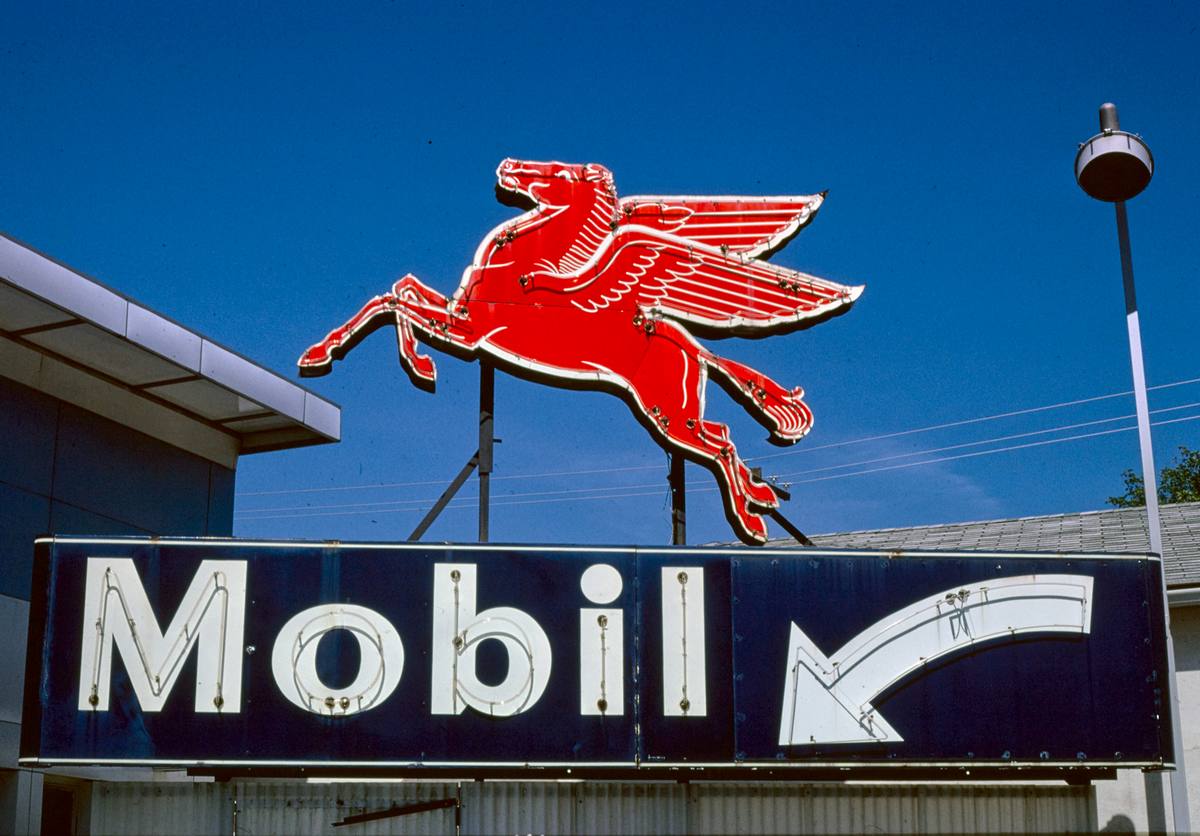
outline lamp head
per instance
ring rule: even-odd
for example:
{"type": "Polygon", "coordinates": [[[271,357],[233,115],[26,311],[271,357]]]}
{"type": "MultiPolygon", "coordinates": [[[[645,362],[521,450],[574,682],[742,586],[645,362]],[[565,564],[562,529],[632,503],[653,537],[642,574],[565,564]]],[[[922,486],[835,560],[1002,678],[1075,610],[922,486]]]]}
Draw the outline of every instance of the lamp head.
{"type": "Polygon", "coordinates": [[[1153,157],[1147,145],[1139,136],[1120,130],[1116,106],[1109,102],[1101,106],[1099,115],[1101,132],[1080,145],[1075,161],[1075,176],[1080,187],[1091,197],[1108,202],[1121,202],[1133,198],[1147,186],[1153,175],[1153,157]]]}

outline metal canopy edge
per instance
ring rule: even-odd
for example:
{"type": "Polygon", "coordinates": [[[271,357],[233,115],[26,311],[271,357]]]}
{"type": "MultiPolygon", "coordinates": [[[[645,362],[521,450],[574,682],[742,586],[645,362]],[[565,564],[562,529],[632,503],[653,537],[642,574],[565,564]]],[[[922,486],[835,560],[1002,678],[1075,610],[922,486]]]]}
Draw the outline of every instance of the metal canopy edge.
{"type": "MultiPolygon", "coordinates": [[[[340,441],[340,407],[334,403],[17,240],[0,231],[0,300],[0,339],[94,378],[104,388],[76,394],[61,387],[48,393],[109,417],[146,410],[139,403],[169,410],[232,438],[241,454],[340,441]],[[118,410],[92,402],[97,398],[130,402],[132,409],[118,410]]],[[[184,448],[190,446],[177,435],[163,439],[184,448]]],[[[37,380],[24,376],[13,378],[41,389],[37,380]]],[[[196,449],[197,454],[213,457],[206,449],[196,449]]]]}

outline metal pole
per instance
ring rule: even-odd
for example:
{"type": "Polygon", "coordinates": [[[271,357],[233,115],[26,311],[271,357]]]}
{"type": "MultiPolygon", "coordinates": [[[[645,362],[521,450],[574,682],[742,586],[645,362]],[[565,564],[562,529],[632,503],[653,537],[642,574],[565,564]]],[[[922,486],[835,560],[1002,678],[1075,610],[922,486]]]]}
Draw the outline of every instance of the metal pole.
{"type": "Polygon", "coordinates": [[[1152,551],[1162,556],[1162,549],[1156,473],[1153,456],[1143,360],[1126,209],[1125,202],[1119,201],[1115,206],[1127,319],[1139,438],[1146,504],[1149,539],[1152,551]]]}
{"type": "MultiPolygon", "coordinates": [[[[1125,300],[1140,447],[1149,539],[1151,551],[1162,557],[1163,553],[1155,466],[1153,456],[1147,396],[1126,209],[1124,201],[1117,201],[1115,206],[1125,300]]],[[[1166,636],[1169,694],[1169,714],[1172,729],[1175,769],[1170,776],[1172,807],[1175,833],[1191,832],[1185,763],[1185,752],[1182,741],[1176,669],[1164,565],[1161,586],[1166,636]]]]}
{"type": "Polygon", "coordinates": [[[479,510],[478,541],[483,544],[489,541],[489,531],[490,477],[493,467],[494,379],[494,367],[486,361],[481,361],[478,465],[479,475],[479,510]]]}
{"type": "Polygon", "coordinates": [[[672,452],[670,458],[669,481],[672,499],[672,544],[677,545],[686,545],[686,504],[684,459],[682,455],[672,452]]]}

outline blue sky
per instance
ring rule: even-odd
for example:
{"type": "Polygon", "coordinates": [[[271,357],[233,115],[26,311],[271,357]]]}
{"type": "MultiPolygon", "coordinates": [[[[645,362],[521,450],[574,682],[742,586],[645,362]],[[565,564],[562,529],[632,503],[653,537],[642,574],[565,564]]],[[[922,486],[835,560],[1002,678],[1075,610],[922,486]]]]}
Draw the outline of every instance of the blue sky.
{"type": "MultiPolygon", "coordinates": [[[[1132,426],[1132,420],[1080,425],[1133,414],[1131,396],[868,441],[862,439],[1126,391],[1131,383],[1112,208],[1083,196],[1071,177],[1076,145],[1095,132],[1098,104],[1115,100],[1125,128],[1145,135],[1158,165],[1154,183],[1129,206],[1149,383],[1156,386],[1200,377],[1196,345],[1200,108],[1200,8],[1193,4],[756,4],[731,4],[237,4],[13,4],[0,43],[0,229],[289,376],[301,351],[408,271],[448,295],[486,230],[514,213],[493,200],[494,168],[503,156],[605,163],[623,194],[831,193],[818,219],[773,261],[868,289],[850,314],[807,331],[760,341],[726,340],[709,346],[807,391],[817,426],[801,444],[782,452],[714,386],[708,413],[731,424],[740,452],[795,486],[785,512],[805,531],[820,532],[1098,509],[1121,488],[1121,469],[1138,464],[1136,434],[1126,431],[993,453],[985,451],[1132,426]]],[[[381,331],[311,387],[344,407],[341,444],[244,458],[239,469],[237,535],[402,540],[475,447],[477,367],[440,354],[436,396],[412,388],[396,363],[394,342],[381,331]]],[[[497,456],[493,540],[664,544],[670,538],[664,455],[615,397],[553,389],[500,375],[497,386],[497,456]]],[[[731,539],[707,471],[689,465],[689,539],[731,539]]],[[[1162,421],[1200,414],[1200,382],[1155,390],[1150,401],[1162,421]]],[[[475,524],[471,484],[428,537],[471,540],[475,524]]],[[[1184,420],[1154,428],[1160,467],[1180,444],[1197,445],[1198,422],[1184,420]]]]}

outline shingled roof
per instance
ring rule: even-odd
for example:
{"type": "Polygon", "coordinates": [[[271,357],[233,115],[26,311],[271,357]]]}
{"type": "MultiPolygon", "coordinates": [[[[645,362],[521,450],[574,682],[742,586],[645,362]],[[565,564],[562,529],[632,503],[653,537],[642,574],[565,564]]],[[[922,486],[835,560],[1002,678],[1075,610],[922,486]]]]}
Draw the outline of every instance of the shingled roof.
{"type": "MultiPolygon", "coordinates": [[[[1144,553],[1150,551],[1144,507],[1079,513],[817,535],[810,538],[818,547],[884,550],[1085,552],[1096,553],[1144,553]]],[[[1200,586],[1200,502],[1162,505],[1161,512],[1167,581],[1170,587],[1200,586]]]]}

